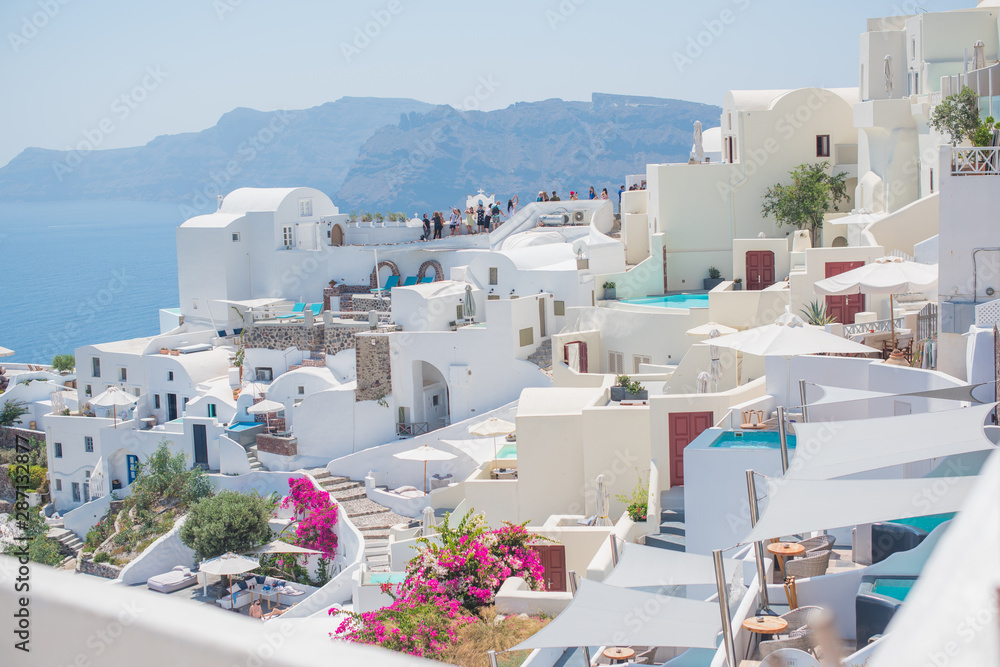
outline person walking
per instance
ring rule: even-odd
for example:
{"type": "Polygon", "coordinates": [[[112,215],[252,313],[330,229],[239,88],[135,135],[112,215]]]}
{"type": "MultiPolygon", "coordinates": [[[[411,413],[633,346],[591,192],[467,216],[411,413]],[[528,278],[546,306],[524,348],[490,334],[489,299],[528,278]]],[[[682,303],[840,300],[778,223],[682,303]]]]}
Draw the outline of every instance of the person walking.
{"type": "Polygon", "coordinates": [[[619,215],[621,212],[621,202],[622,196],[625,191],[625,186],[621,184],[618,194],[618,209],[619,215]]]}
{"type": "Polygon", "coordinates": [[[431,222],[426,213],[424,213],[422,220],[423,229],[424,233],[422,239],[426,241],[431,239],[431,222]]]}
{"type": "Polygon", "coordinates": [[[443,214],[439,211],[435,211],[433,218],[433,224],[434,228],[433,239],[442,239],[443,223],[443,214]]]}
{"type": "Polygon", "coordinates": [[[592,185],[589,189],[589,200],[593,200],[597,198],[597,196],[595,190],[593,186],[592,185]]]}

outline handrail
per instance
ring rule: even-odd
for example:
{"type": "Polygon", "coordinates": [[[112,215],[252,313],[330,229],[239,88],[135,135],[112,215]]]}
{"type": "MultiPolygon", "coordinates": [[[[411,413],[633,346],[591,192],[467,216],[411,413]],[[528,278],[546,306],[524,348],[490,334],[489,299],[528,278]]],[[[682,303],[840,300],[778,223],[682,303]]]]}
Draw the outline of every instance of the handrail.
{"type": "Polygon", "coordinates": [[[1000,175],[1000,147],[952,147],[952,175],[1000,175]]]}

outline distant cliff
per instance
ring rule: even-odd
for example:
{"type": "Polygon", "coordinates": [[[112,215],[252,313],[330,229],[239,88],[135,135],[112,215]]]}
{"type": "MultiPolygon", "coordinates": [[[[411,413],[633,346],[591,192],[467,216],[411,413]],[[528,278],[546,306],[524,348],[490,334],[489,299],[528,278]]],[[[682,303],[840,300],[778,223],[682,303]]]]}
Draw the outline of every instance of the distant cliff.
{"type": "Polygon", "coordinates": [[[143,147],[96,151],[86,154],[27,148],[0,171],[0,200],[42,201],[88,199],[121,199],[177,202],[198,211],[214,210],[215,194],[244,186],[311,186],[330,194],[343,211],[370,209],[413,211],[462,203],[464,196],[482,188],[505,196],[515,193],[532,198],[539,189],[556,190],[566,199],[570,190],[607,187],[612,195],[627,174],[644,172],[646,163],[688,160],[694,120],[713,127],[721,112],[718,107],[669,99],[594,94],[591,102],[547,101],[515,104],[503,110],[462,112],[409,99],[346,98],[307,110],[264,112],[240,108],[224,115],[215,126],[201,132],[158,137],[143,147]]]}

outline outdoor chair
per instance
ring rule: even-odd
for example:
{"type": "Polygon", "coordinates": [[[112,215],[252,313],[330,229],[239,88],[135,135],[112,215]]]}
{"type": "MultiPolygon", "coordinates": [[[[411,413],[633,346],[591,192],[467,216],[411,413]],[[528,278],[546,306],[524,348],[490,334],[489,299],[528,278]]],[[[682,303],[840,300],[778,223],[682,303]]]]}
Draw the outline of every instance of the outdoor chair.
{"type": "Polygon", "coordinates": [[[785,563],[785,576],[793,576],[799,579],[823,575],[827,570],[831,554],[831,550],[823,550],[801,558],[797,558],[790,560],[785,563]]]}
{"type": "Polygon", "coordinates": [[[821,616],[824,611],[822,607],[816,606],[803,606],[781,615],[781,618],[787,622],[788,626],[786,632],[791,633],[810,626],[821,616]]]}
{"type": "Polygon", "coordinates": [[[432,276],[425,276],[420,282],[420,284],[425,284],[434,282],[434,277],[432,276]]]}
{"type": "Polygon", "coordinates": [[[306,304],[304,303],[297,303],[293,306],[291,314],[280,315],[275,318],[281,320],[288,319],[298,317],[304,311],[306,304]]]}
{"type": "Polygon", "coordinates": [[[759,663],[759,667],[819,667],[820,663],[813,656],[806,652],[798,649],[787,648],[781,649],[770,654],[759,663]]]}
{"type": "Polygon", "coordinates": [[[388,291],[395,287],[399,284],[400,277],[396,275],[391,275],[387,280],[385,284],[382,288],[377,288],[370,289],[371,293],[379,293],[383,291],[388,291]]]}
{"type": "Polygon", "coordinates": [[[811,630],[805,629],[801,629],[791,633],[788,637],[770,640],[761,641],[759,645],[759,654],[762,659],[774,652],[781,649],[796,649],[804,651],[808,651],[815,643],[811,630]]]}
{"type": "Polygon", "coordinates": [[[798,541],[797,543],[805,548],[805,553],[811,553],[826,550],[831,550],[836,542],[835,537],[828,535],[821,535],[798,541]]]}
{"type": "Polygon", "coordinates": [[[418,281],[418,276],[410,276],[412,277],[407,277],[404,281],[402,285],[404,287],[416,285],[418,281]]]}
{"type": "Polygon", "coordinates": [[[309,305],[310,310],[314,316],[318,316],[322,313],[322,309],[323,305],[322,303],[314,303],[309,305]]]}

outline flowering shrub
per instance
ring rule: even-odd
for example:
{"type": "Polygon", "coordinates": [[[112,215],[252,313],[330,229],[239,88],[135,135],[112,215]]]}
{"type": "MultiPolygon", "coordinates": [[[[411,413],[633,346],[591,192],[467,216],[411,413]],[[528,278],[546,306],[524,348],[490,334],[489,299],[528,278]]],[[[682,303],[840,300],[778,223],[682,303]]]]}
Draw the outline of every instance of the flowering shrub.
{"type": "Polygon", "coordinates": [[[338,522],[337,505],[331,501],[329,493],[316,488],[308,478],[289,479],[290,492],[282,503],[282,507],[293,507],[296,520],[295,527],[296,543],[301,546],[318,550],[323,552],[323,558],[331,559],[335,556],[338,540],[334,527],[338,522]]]}
{"type": "MultiPolygon", "coordinates": [[[[441,540],[440,546],[425,538],[419,539],[420,551],[407,565],[407,579],[393,592],[389,584],[384,584],[382,590],[394,598],[392,605],[377,611],[361,614],[349,613],[332,636],[350,641],[374,645],[423,657],[439,658],[449,641],[454,641],[457,628],[465,624],[480,622],[473,614],[492,603],[503,581],[509,577],[522,577],[533,590],[543,590],[543,570],[538,553],[530,548],[531,541],[542,538],[528,534],[523,525],[505,523],[500,529],[490,530],[481,516],[469,512],[455,529],[451,527],[447,516],[437,531],[441,540]]],[[[340,612],[331,608],[331,615],[340,612]]]]}

